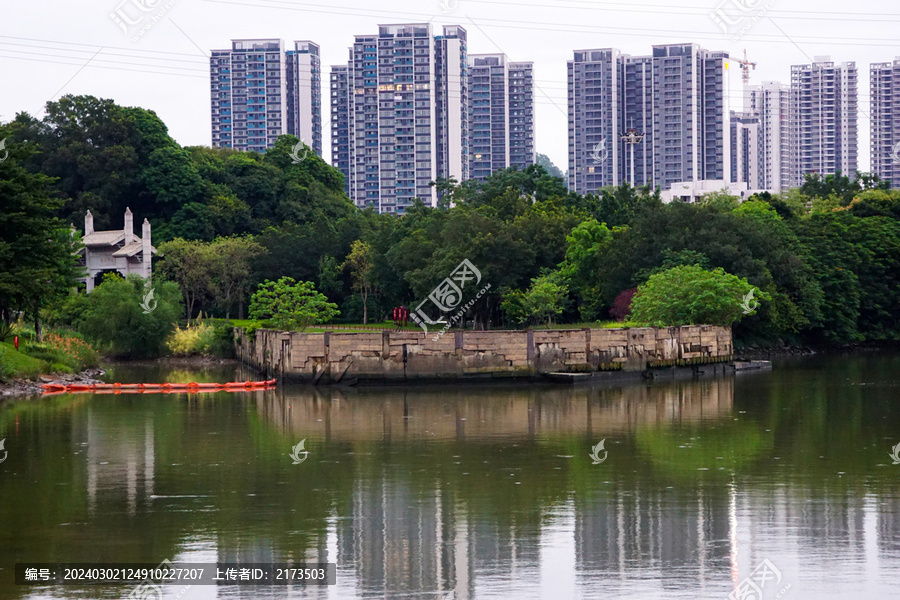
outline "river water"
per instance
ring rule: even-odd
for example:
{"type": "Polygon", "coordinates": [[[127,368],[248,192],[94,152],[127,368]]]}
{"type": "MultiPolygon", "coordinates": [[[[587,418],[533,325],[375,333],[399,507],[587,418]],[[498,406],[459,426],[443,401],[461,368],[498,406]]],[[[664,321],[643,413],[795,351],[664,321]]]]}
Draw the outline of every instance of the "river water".
{"type": "MultiPolygon", "coordinates": [[[[817,356],[777,362],[773,371],[705,379],[588,387],[453,385],[383,389],[338,389],[285,386],[272,391],[191,395],[64,395],[0,404],[0,436],[8,454],[0,465],[0,598],[127,598],[135,586],[13,586],[16,562],[215,563],[333,562],[337,565],[336,585],[324,587],[159,586],[162,597],[195,600],[219,598],[640,599],[753,599],[900,598],[900,467],[889,455],[900,439],[900,354],[862,356],[817,356]],[[296,465],[289,454],[302,439],[305,451],[296,465]]],[[[231,367],[202,371],[114,366],[107,378],[119,381],[220,381],[249,376],[231,367]]]]}

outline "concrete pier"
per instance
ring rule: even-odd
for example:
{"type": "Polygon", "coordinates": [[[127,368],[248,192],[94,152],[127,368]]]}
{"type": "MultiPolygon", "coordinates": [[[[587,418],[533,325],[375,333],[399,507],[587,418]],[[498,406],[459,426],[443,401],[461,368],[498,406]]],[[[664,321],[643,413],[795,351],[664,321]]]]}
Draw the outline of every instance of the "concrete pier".
{"type": "Polygon", "coordinates": [[[269,377],[320,384],[363,383],[396,383],[456,379],[543,378],[550,373],[621,373],[639,377],[641,373],[730,362],[733,350],[731,329],[727,327],[697,325],[685,327],[502,331],[448,331],[444,336],[407,331],[302,333],[258,329],[248,335],[240,328],[235,329],[236,354],[243,361],[269,377]]]}

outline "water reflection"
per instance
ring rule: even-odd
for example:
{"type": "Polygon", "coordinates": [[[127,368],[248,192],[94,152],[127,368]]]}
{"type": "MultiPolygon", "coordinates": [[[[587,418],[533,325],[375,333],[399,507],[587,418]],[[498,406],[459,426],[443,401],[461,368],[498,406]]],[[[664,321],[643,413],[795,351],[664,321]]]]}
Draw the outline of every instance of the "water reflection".
{"type": "MultiPolygon", "coordinates": [[[[15,561],[155,562],[161,561],[338,562],[338,585],[331,588],[191,588],[180,598],[441,598],[452,590],[455,598],[724,598],[765,559],[779,569],[782,580],[765,588],[764,598],[773,598],[788,584],[784,598],[888,598],[900,581],[900,485],[887,453],[900,435],[896,391],[897,356],[813,359],[750,376],[590,388],[485,386],[347,390],[301,387],[238,394],[135,396],[65,396],[0,406],[0,438],[6,437],[9,458],[0,468],[0,598],[115,598],[127,596],[128,588],[27,588],[10,585],[15,561]],[[310,458],[295,466],[287,454],[303,438],[310,458]],[[587,453],[604,438],[609,459],[595,466],[587,453]]],[[[169,586],[167,598],[182,590],[169,586]]]]}
{"type": "Polygon", "coordinates": [[[656,385],[633,384],[627,387],[581,388],[536,385],[519,388],[464,387],[454,390],[446,387],[381,390],[293,387],[280,388],[262,395],[260,414],[281,433],[320,436],[326,441],[419,440],[495,440],[499,437],[533,439],[538,436],[603,434],[624,434],[642,426],[673,423],[684,423],[728,417],[732,411],[734,396],[734,378],[711,379],[656,385]]]}

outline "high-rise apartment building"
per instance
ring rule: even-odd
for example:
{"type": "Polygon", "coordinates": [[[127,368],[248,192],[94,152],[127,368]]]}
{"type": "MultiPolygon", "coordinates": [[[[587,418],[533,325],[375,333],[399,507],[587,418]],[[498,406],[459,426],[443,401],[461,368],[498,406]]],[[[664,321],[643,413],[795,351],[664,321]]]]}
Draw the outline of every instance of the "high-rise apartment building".
{"type": "Polygon", "coordinates": [[[512,167],[523,169],[535,162],[534,140],[534,95],[533,62],[510,62],[504,54],[469,54],[469,178],[486,178],[496,170],[512,167]]]}
{"type": "Polygon", "coordinates": [[[892,62],[870,64],[871,122],[871,168],[873,173],[885,180],[889,180],[893,189],[900,189],[900,56],[892,62]]]}
{"type": "Polygon", "coordinates": [[[705,180],[726,180],[730,175],[730,136],[728,100],[727,53],[702,50],[695,44],[653,45],[653,118],[654,184],[666,189],[674,182],[705,180]]]}
{"type": "Polygon", "coordinates": [[[286,74],[288,111],[287,132],[296,136],[312,149],[318,156],[322,156],[322,123],[321,64],[319,46],[312,41],[294,41],[294,48],[286,53],[286,74]]]}
{"type": "Polygon", "coordinates": [[[438,199],[437,190],[429,184],[438,179],[453,177],[462,182],[468,175],[468,87],[466,31],[460,26],[445,26],[440,36],[433,37],[430,24],[381,25],[377,34],[356,36],[347,67],[334,67],[331,74],[332,136],[332,160],[345,175],[349,197],[360,207],[375,207],[379,212],[404,213],[416,198],[435,206],[438,199]]]}
{"type": "Polygon", "coordinates": [[[730,133],[728,104],[727,53],[706,51],[693,44],[654,45],[651,57],[634,57],[620,54],[616,49],[579,50],[568,64],[569,128],[569,188],[581,194],[594,192],[601,187],[628,181],[637,186],[649,184],[667,189],[672,183],[710,179],[723,180],[730,176],[730,133]],[[634,177],[632,182],[631,147],[622,139],[630,129],[644,135],[642,143],[634,145],[634,177]]]}
{"type": "Polygon", "coordinates": [[[617,185],[621,179],[621,153],[618,142],[618,135],[622,128],[622,115],[619,109],[621,98],[621,54],[616,48],[577,50],[567,65],[568,72],[569,188],[581,194],[595,192],[605,186],[617,185]]]}
{"type": "Polygon", "coordinates": [[[858,144],[857,117],[857,69],[854,62],[834,64],[829,57],[815,57],[813,64],[792,66],[791,92],[792,98],[791,112],[792,176],[791,187],[801,186],[807,173],[816,173],[822,176],[833,174],[838,170],[852,178],[857,169],[858,144]]]}
{"type": "Polygon", "coordinates": [[[756,114],[732,111],[730,121],[730,144],[731,162],[730,183],[747,183],[749,189],[759,189],[761,180],[759,160],[760,136],[760,120],[756,114]]]}
{"type": "Polygon", "coordinates": [[[620,71],[620,80],[621,100],[619,104],[619,116],[620,134],[632,130],[639,135],[643,135],[641,143],[631,144],[623,144],[620,137],[619,153],[623,158],[620,165],[620,180],[629,182],[632,186],[639,187],[653,182],[653,158],[652,129],[653,101],[652,97],[653,81],[653,58],[648,56],[635,57],[624,55],[620,58],[624,66],[620,71]]]}
{"type": "Polygon", "coordinates": [[[755,187],[776,193],[788,190],[792,182],[791,134],[791,99],[790,86],[776,82],[764,82],[760,85],[747,88],[747,106],[745,110],[759,119],[759,131],[758,158],[759,180],[755,187]]]}
{"type": "Polygon", "coordinates": [[[212,50],[210,61],[212,139],[213,147],[224,147],[262,152],[273,146],[278,136],[288,133],[298,137],[320,154],[322,145],[321,136],[321,102],[318,46],[310,41],[296,42],[293,50],[286,52],[284,42],[279,39],[232,40],[232,49],[212,50]]]}
{"type": "Polygon", "coordinates": [[[345,65],[331,66],[330,83],[331,111],[331,165],[339,169],[345,178],[345,193],[349,194],[350,186],[350,122],[351,118],[348,76],[348,67],[345,65]]]}
{"type": "Polygon", "coordinates": [[[442,35],[436,37],[434,57],[436,99],[437,103],[435,114],[437,137],[437,177],[443,179],[454,177],[458,182],[469,178],[469,95],[469,88],[467,38],[465,29],[459,26],[444,26],[442,35]]]}

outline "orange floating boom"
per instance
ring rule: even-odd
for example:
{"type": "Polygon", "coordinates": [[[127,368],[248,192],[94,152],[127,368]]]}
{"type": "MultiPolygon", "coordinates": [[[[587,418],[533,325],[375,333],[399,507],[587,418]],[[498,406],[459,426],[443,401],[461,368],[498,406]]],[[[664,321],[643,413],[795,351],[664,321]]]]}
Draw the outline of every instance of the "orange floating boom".
{"type": "Polygon", "coordinates": [[[277,384],[275,379],[263,381],[232,382],[222,383],[175,383],[123,384],[119,383],[79,384],[46,384],[42,386],[44,394],[57,393],[77,393],[81,392],[106,393],[163,393],[186,392],[237,391],[247,390],[268,389],[273,387],[277,384]]]}

